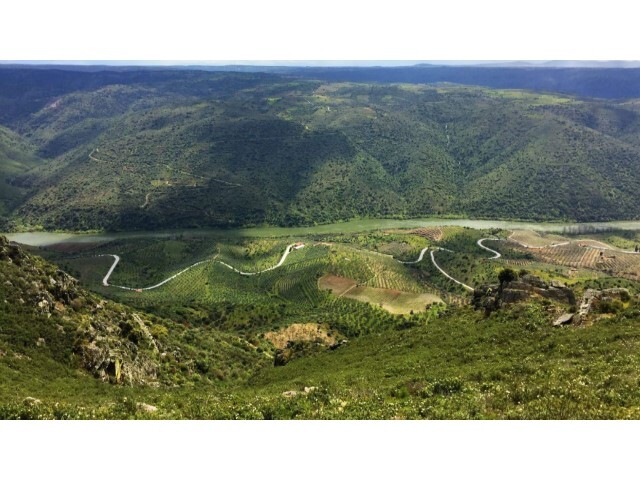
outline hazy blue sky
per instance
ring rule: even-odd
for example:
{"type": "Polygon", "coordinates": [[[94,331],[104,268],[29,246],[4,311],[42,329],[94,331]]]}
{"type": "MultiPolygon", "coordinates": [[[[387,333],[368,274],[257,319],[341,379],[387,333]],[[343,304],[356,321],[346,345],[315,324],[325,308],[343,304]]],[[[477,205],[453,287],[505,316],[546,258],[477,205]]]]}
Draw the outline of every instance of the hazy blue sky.
{"type": "Polygon", "coordinates": [[[113,60],[25,60],[23,61],[0,61],[0,63],[23,64],[38,64],[87,65],[159,65],[163,66],[170,65],[248,65],[271,66],[405,66],[423,63],[430,63],[444,65],[462,65],[488,63],[495,63],[495,60],[453,60],[449,61],[411,60],[291,60],[236,60],[232,61],[190,60],[129,60],[123,61],[113,60]]]}

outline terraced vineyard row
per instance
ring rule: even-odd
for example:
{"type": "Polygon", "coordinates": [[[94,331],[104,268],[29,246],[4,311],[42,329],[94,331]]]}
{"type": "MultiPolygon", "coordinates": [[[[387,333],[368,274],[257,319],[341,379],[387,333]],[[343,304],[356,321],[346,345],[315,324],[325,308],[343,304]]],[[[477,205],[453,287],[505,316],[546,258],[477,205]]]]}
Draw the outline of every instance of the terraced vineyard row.
{"type": "Polygon", "coordinates": [[[549,263],[554,263],[579,268],[583,267],[594,268],[599,257],[599,251],[580,247],[576,244],[569,244],[569,245],[557,247],[545,247],[534,252],[534,255],[549,263]]]}
{"type": "Polygon", "coordinates": [[[444,236],[443,227],[426,227],[417,229],[412,233],[414,233],[428,239],[429,240],[434,242],[438,242],[442,240],[444,236]]]}
{"type": "Polygon", "coordinates": [[[215,303],[227,301],[232,301],[239,304],[249,304],[253,302],[264,300],[264,289],[260,287],[260,280],[238,275],[229,275],[228,269],[217,263],[208,262],[197,266],[160,288],[139,293],[134,291],[118,291],[117,296],[124,301],[140,305],[173,304],[180,302],[184,304],[195,303],[215,303]]]}
{"type": "Polygon", "coordinates": [[[460,232],[464,228],[455,226],[437,226],[432,227],[425,227],[414,230],[411,232],[428,239],[433,242],[439,242],[443,240],[448,236],[452,234],[460,232]]]}
{"type": "Polygon", "coordinates": [[[515,230],[510,234],[509,239],[524,246],[536,247],[543,247],[559,243],[567,242],[569,239],[558,235],[550,234],[543,234],[530,230],[515,230]]]}
{"type": "Polygon", "coordinates": [[[330,272],[336,275],[351,278],[364,285],[379,288],[386,288],[416,293],[421,293],[426,290],[411,276],[410,270],[390,256],[382,254],[360,250],[349,247],[340,247],[332,257],[331,261],[330,272]]]}
{"type": "Polygon", "coordinates": [[[609,257],[605,257],[602,263],[605,270],[614,272],[615,275],[624,277],[635,280],[640,280],[640,255],[625,254],[617,253],[609,257]]]}
{"type": "Polygon", "coordinates": [[[349,299],[333,297],[334,299],[328,316],[325,321],[349,337],[362,335],[368,333],[386,330],[393,328],[398,324],[399,320],[398,318],[382,309],[368,304],[349,299]]]}
{"type": "Polygon", "coordinates": [[[502,259],[501,262],[503,264],[510,267],[519,267],[523,268],[528,266],[532,264],[534,260],[520,259],[502,259]]]}
{"type": "MultiPolygon", "coordinates": [[[[640,279],[640,255],[617,252],[606,250],[601,250],[594,248],[582,247],[577,243],[553,247],[545,247],[540,249],[530,250],[540,261],[576,268],[585,268],[605,271],[617,276],[621,276],[635,280],[640,279]]],[[[527,250],[520,246],[515,246],[516,249],[527,250]]]]}
{"type": "Polygon", "coordinates": [[[278,273],[273,285],[273,291],[279,296],[289,301],[300,303],[309,303],[313,305],[319,305],[326,299],[327,295],[320,291],[317,286],[317,279],[321,274],[327,263],[324,258],[314,258],[283,267],[278,273]]]}

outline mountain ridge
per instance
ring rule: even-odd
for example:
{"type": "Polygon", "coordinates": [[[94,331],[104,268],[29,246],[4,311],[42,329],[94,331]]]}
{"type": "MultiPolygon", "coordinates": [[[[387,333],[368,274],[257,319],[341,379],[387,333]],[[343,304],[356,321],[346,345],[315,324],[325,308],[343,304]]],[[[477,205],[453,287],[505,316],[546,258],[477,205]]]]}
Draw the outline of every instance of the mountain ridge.
{"type": "Polygon", "coordinates": [[[212,226],[305,225],[368,217],[413,217],[445,215],[533,220],[603,221],[638,219],[633,193],[640,188],[640,173],[635,173],[640,153],[640,101],[607,101],[521,90],[505,90],[447,84],[432,85],[334,82],[261,74],[179,72],[146,73],[112,73],[130,78],[127,84],[102,84],[99,77],[84,88],[50,98],[34,111],[17,97],[12,108],[27,108],[8,123],[14,137],[21,138],[41,165],[13,176],[10,184],[24,192],[4,223],[6,229],[118,230],[212,226]]]}

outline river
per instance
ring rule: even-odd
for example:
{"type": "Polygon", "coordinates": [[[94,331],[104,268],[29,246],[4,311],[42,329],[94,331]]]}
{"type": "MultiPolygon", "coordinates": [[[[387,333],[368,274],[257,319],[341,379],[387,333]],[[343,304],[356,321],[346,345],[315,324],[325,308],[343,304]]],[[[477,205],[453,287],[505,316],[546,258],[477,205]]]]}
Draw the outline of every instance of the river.
{"type": "Polygon", "coordinates": [[[525,229],[548,232],[563,232],[565,228],[591,227],[598,228],[610,228],[626,230],[640,230],[640,221],[625,221],[582,223],[541,223],[514,221],[455,219],[430,218],[404,220],[390,219],[364,219],[338,223],[304,227],[257,227],[234,229],[191,229],[123,232],[92,234],[76,233],[28,232],[3,234],[11,241],[32,246],[46,246],[64,242],[81,243],[90,243],[132,238],[166,238],[178,235],[189,236],[248,237],[275,237],[302,236],[315,234],[352,233],[364,232],[383,229],[428,227],[433,226],[461,226],[479,229],[499,228],[504,229],[525,229]]]}

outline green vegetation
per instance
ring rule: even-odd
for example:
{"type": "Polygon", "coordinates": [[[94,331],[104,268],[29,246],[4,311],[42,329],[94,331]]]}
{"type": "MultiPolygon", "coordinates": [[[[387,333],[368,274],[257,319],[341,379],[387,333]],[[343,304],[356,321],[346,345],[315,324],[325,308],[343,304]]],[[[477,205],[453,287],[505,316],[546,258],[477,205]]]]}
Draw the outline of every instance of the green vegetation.
{"type": "Polygon", "coordinates": [[[566,229],[561,236],[529,231],[412,225],[404,231],[391,221],[430,216],[582,221],[638,218],[640,119],[636,101],[615,102],[535,92],[452,85],[331,82],[273,74],[140,71],[107,76],[52,72],[46,83],[41,73],[0,70],[0,229],[123,232],[27,249],[0,240],[0,418],[640,418],[640,299],[640,256],[619,249],[633,250],[640,239],[636,231],[566,229]],[[579,299],[590,290],[618,289],[598,294],[586,314],[579,299]],[[115,254],[121,258],[106,287],[103,282],[115,254]],[[288,244],[304,243],[278,265],[288,244]],[[479,240],[501,254],[498,259],[477,244],[479,240]],[[446,275],[473,287],[486,286],[471,293],[446,275]],[[311,228],[269,229],[273,225],[311,228]],[[155,232],[136,236],[133,229],[155,232]]]}
{"type": "Polygon", "coordinates": [[[407,218],[431,215],[461,215],[490,218],[587,221],[637,218],[634,196],[640,185],[634,162],[640,152],[638,113],[630,102],[616,103],[531,92],[494,90],[479,87],[335,83],[251,74],[158,72],[129,78],[121,83],[85,86],[47,99],[43,91],[40,106],[11,104],[4,122],[23,143],[18,151],[47,159],[36,169],[34,161],[23,161],[14,183],[28,195],[17,195],[4,209],[11,214],[11,229],[113,230],[256,225],[309,225],[361,218],[407,218]]]}
{"type": "Polygon", "coordinates": [[[4,418],[198,418],[238,419],[339,418],[343,419],[408,418],[457,419],[491,418],[536,419],[638,418],[639,353],[637,307],[585,329],[550,328],[543,310],[534,305],[502,311],[485,320],[478,312],[457,309],[433,320],[426,326],[362,337],[335,351],[295,360],[283,367],[265,369],[251,379],[248,385],[226,390],[213,390],[196,386],[169,391],[161,389],[107,386],[73,377],[53,395],[51,390],[57,383],[52,378],[36,385],[20,374],[17,391],[5,392],[0,414],[4,418]],[[143,403],[157,407],[158,411],[148,412],[139,407],[143,403]],[[22,400],[27,393],[43,401],[22,400]],[[295,392],[288,397],[283,392],[295,392]]]}
{"type": "Polygon", "coordinates": [[[6,220],[12,210],[19,205],[26,195],[27,191],[16,178],[30,169],[40,164],[41,160],[36,156],[35,147],[15,133],[5,128],[0,126],[0,228],[6,228],[6,220]]]}
{"type": "Polygon", "coordinates": [[[638,354],[640,350],[638,283],[585,268],[570,275],[570,268],[529,259],[525,269],[511,263],[520,261],[508,242],[486,242],[505,256],[493,261],[475,242],[491,234],[506,239],[508,232],[439,228],[274,239],[189,235],[159,239],[135,237],[93,244],[60,244],[35,250],[78,276],[82,284],[98,293],[89,293],[53,265],[2,242],[0,281],[0,373],[5,380],[0,388],[0,418],[420,418],[638,418],[638,354]],[[571,284],[576,296],[588,288],[628,288],[619,298],[599,300],[586,326],[553,327],[551,323],[571,306],[535,296],[522,303],[505,304],[491,314],[460,304],[465,294],[433,267],[427,254],[422,262],[404,265],[381,251],[393,251],[411,260],[423,244],[448,249],[436,252],[439,263],[452,275],[485,283],[506,283],[529,272],[548,281],[560,279],[571,284]],[[352,299],[319,289],[319,278],[347,277],[349,284],[335,283],[336,293],[358,282],[362,291],[402,291],[417,295],[436,294],[448,302],[396,316],[378,305],[381,297],[352,299]],[[155,283],[197,261],[206,261],[156,289],[139,292],[102,287],[102,278],[112,261],[97,254],[116,253],[123,258],[111,278],[132,285],[155,283]],[[306,246],[291,253],[282,267],[253,276],[241,276],[216,261],[220,260],[251,271],[276,264],[286,245],[301,240],[306,246]]]}

